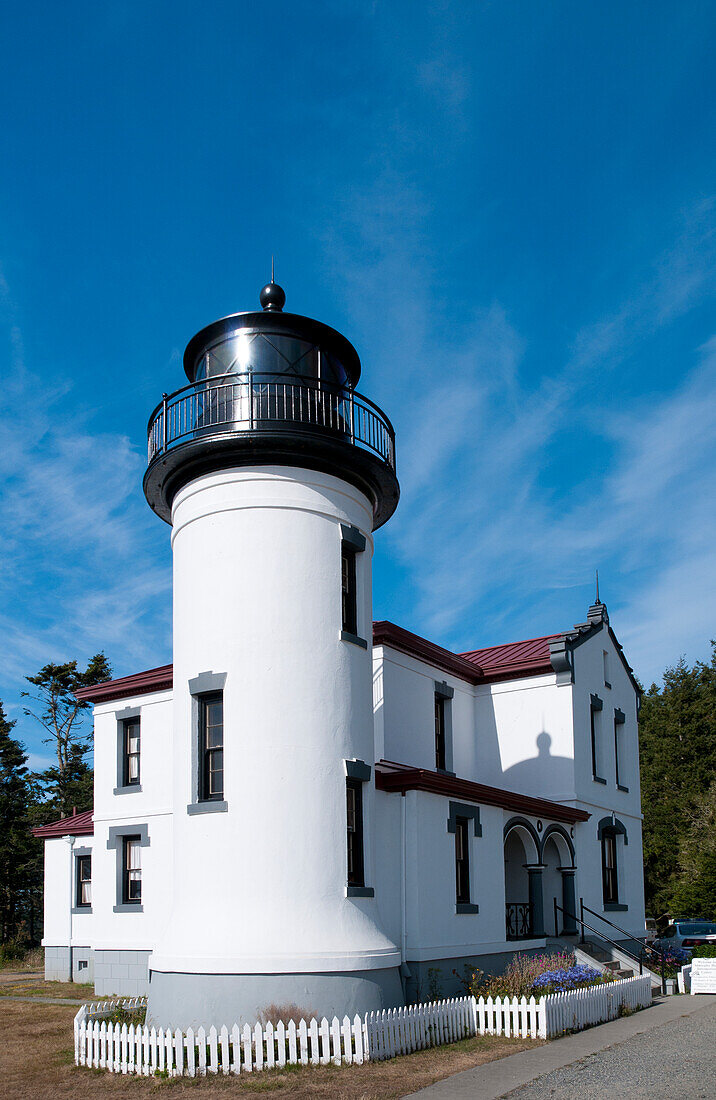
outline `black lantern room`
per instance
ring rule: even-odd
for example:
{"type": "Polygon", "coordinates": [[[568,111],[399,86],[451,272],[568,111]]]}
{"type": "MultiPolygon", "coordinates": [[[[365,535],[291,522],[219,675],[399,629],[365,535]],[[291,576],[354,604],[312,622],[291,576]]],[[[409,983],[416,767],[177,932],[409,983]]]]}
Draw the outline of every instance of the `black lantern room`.
{"type": "Polygon", "coordinates": [[[189,341],[183,359],[189,385],[162,400],[150,417],[148,466],[144,479],[145,496],[155,512],[170,523],[173,497],[181,487],[203,473],[224,468],[249,465],[290,465],[322,470],[347,480],[365,492],[374,506],[374,528],[384,524],[396,508],[400,491],[395,472],[394,430],[384,412],[354,390],[362,368],[353,345],[337,331],[316,320],[284,312],[285,292],[273,281],[260,292],[261,311],[232,314],[205,327],[189,341]]]}

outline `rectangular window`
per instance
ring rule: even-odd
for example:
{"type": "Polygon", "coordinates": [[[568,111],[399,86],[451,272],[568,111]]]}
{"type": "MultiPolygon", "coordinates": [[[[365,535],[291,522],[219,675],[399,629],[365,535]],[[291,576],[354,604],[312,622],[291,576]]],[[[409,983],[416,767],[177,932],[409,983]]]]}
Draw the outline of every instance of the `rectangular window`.
{"type": "Polygon", "coordinates": [[[123,773],[122,780],[124,786],[132,786],[140,784],[140,721],[138,717],[125,720],[123,724],[123,773]]]}
{"type": "Polygon", "coordinates": [[[123,841],[123,881],[122,900],[123,904],[141,904],[142,893],[141,884],[141,838],[137,836],[124,836],[123,841]]]}
{"type": "Polygon", "coordinates": [[[618,887],[617,864],[616,835],[611,832],[604,832],[602,839],[602,860],[603,894],[604,904],[618,904],[618,887]]]}
{"type": "Polygon", "coordinates": [[[603,707],[602,700],[598,697],[592,694],[590,704],[590,728],[591,750],[593,779],[598,782],[605,784],[606,780],[600,777],[599,770],[599,756],[601,747],[600,742],[600,715],[603,707]]]}
{"type": "Polygon", "coordinates": [[[435,757],[437,770],[446,770],[446,723],[445,706],[446,702],[445,697],[436,692],[434,697],[435,715],[435,757]]]}
{"type": "Polygon", "coordinates": [[[620,775],[620,733],[625,721],[625,716],[623,712],[615,707],[614,716],[614,741],[615,763],[615,775],[617,787],[623,790],[629,790],[623,785],[623,781],[620,775]]]}
{"type": "Polygon", "coordinates": [[[347,633],[357,636],[357,594],[356,571],[356,553],[344,543],[342,547],[342,629],[347,633]]]}
{"type": "Polygon", "coordinates": [[[362,781],[355,779],[347,778],[346,783],[347,811],[347,881],[349,886],[364,886],[363,819],[362,794],[362,781]]]}
{"type": "Polygon", "coordinates": [[[200,801],[222,801],[224,794],[223,758],[223,692],[217,692],[199,697],[199,717],[200,801]]]}
{"type": "Polygon", "coordinates": [[[90,907],[92,902],[91,889],[91,856],[87,855],[83,856],[78,856],[76,860],[76,907],[90,907]]]}
{"type": "Polygon", "coordinates": [[[470,903],[469,858],[469,836],[468,831],[469,823],[467,818],[458,816],[455,821],[455,858],[456,880],[456,900],[458,904],[470,903]]]}
{"type": "Polygon", "coordinates": [[[603,652],[603,673],[604,683],[606,687],[610,688],[611,686],[609,675],[609,662],[608,653],[605,649],[603,652]]]}

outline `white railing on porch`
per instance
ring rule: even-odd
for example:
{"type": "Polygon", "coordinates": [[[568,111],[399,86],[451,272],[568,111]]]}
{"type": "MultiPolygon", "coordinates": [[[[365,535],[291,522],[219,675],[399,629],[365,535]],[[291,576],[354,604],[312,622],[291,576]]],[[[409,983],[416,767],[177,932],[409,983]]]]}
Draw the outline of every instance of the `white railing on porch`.
{"type": "Polygon", "coordinates": [[[374,1012],[361,1016],[283,1023],[190,1029],[168,1029],[106,1021],[116,1007],[130,1011],[145,1005],[145,1000],[115,1001],[83,1005],[74,1019],[75,1064],[126,1074],[186,1076],[213,1074],[238,1074],[291,1065],[363,1064],[483,1034],[544,1039],[616,1018],[623,1006],[633,1010],[651,1003],[651,982],[648,975],[535,999],[465,997],[374,1012]]]}

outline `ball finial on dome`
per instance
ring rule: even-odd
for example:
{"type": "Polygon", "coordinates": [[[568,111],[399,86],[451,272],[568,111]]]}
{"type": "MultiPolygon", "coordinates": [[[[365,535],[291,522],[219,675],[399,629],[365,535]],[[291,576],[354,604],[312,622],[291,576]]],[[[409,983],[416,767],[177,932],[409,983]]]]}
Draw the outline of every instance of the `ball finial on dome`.
{"type": "Polygon", "coordinates": [[[261,306],[265,311],[281,311],[286,301],[286,296],[284,291],[276,282],[271,281],[261,289],[259,297],[261,306]]]}

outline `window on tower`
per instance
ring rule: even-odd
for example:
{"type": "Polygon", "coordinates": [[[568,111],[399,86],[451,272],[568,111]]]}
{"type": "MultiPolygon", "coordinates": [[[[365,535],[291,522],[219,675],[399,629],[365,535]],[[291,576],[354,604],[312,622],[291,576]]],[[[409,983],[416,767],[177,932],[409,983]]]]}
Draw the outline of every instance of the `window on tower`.
{"type": "Polygon", "coordinates": [[[455,858],[456,880],[456,904],[470,904],[469,837],[469,823],[467,817],[457,816],[455,822],[455,858]]]}
{"type": "Polygon", "coordinates": [[[344,543],[342,551],[342,629],[352,635],[357,635],[357,611],[356,556],[344,543]]]}
{"type": "Polygon", "coordinates": [[[348,777],[346,781],[347,821],[347,881],[349,886],[360,887],[365,887],[364,872],[363,817],[362,781],[348,777]]]}
{"type": "Polygon", "coordinates": [[[199,777],[200,799],[204,801],[221,801],[224,796],[223,745],[223,691],[199,696],[199,736],[200,740],[199,751],[199,777]]]}
{"type": "Polygon", "coordinates": [[[367,641],[359,635],[361,624],[359,620],[358,579],[358,555],[365,550],[366,540],[357,528],[341,525],[341,638],[367,649],[367,641]]]}

